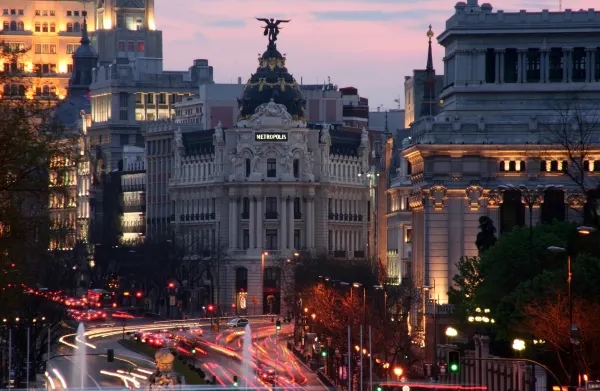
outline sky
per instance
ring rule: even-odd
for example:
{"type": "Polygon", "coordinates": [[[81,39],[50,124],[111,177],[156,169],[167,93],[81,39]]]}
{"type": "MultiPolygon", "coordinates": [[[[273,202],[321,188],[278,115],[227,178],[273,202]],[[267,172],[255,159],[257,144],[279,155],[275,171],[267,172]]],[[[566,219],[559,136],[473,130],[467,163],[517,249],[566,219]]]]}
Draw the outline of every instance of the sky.
{"type": "MultiPolygon", "coordinates": [[[[267,18],[291,19],[280,32],[277,43],[279,51],[287,57],[286,66],[300,84],[322,84],[330,78],[332,83],[342,87],[352,86],[358,88],[360,96],[368,98],[371,108],[395,109],[399,107],[395,100],[400,98],[400,107],[404,107],[404,77],[412,74],[412,69],[422,69],[426,66],[427,48],[427,33],[430,23],[436,36],[443,32],[445,22],[454,12],[455,0],[155,0],[156,28],[163,31],[163,55],[165,70],[187,70],[195,59],[207,59],[214,68],[214,80],[219,83],[231,83],[241,76],[243,84],[257,68],[257,57],[266,50],[267,38],[262,33],[262,22],[256,21],[254,17],[267,18]]],[[[500,8],[506,12],[519,10],[538,11],[544,9],[558,12],[559,0],[503,0],[500,8]]],[[[600,7],[598,0],[562,0],[564,9],[570,8],[576,10],[600,7]]],[[[433,52],[434,66],[439,74],[443,73],[443,49],[434,39],[433,52]]]]}

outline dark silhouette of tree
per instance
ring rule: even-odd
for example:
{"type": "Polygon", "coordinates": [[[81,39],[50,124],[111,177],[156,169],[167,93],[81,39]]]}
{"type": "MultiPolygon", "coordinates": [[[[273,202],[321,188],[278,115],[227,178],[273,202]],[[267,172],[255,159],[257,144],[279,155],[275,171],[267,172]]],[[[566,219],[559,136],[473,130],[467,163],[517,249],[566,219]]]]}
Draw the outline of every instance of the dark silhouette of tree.
{"type": "Polygon", "coordinates": [[[475,243],[478,249],[480,254],[495,245],[497,239],[495,235],[496,229],[494,225],[492,220],[487,216],[481,216],[479,219],[479,227],[480,231],[477,235],[475,243]]]}

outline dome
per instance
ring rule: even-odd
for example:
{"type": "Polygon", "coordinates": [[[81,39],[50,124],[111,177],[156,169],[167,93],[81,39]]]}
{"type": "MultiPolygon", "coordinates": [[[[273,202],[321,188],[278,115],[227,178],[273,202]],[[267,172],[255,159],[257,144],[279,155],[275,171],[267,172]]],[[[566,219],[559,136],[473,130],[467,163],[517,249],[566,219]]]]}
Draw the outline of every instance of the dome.
{"type": "Polygon", "coordinates": [[[245,86],[243,93],[242,98],[238,99],[239,107],[238,121],[247,119],[254,114],[257,107],[262,104],[269,103],[272,98],[275,103],[284,105],[291,116],[293,120],[305,120],[305,102],[300,87],[285,66],[285,57],[278,51],[274,42],[270,42],[266,50],[258,60],[259,64],[256,73],[252,74],[245,86]]]}

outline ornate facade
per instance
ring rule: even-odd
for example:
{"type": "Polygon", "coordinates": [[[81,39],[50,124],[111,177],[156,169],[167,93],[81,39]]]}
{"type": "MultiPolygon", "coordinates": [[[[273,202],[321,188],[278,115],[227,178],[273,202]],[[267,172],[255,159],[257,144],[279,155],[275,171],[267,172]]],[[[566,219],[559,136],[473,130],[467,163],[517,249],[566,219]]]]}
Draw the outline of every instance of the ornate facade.
{"type": "MultiPolygon", "coordinates": [[[[287,74],[284,57],[271,44],[259,62],[258,79],[248,83],[240,100],[240,113],[237,126],[225,129],[220,123],[214,129],[202,130],[175,122],[162,122],[147,126],[146,140],[164,139],[165,153],[173,154],[165,160],[172,168],[168,189],[171,213],[169,222],[178,240],[188,248],[197,249],[199,256],[206,253],[219,254],[219,287],[215,295],[216,303],[224,308],[236,307],[240,313],[267,312],[286,313],[290,300],[291,278],[289,264],[303,252],[328,252],[339,259],[365,259],[368,234],[368,182],[365,174],[368,169],[369,143],[367,131],[350,133],[325,125],[320,129],[307,127],[301,90],[293,78],[280,77],[286,84],[271,82],[273,75],[287,74]]],[[[155,178],[150,160],[148,178],[155,178]]]]}
{"type": "MultiPolygon", "coordinates": [[[[531,12],[507,13],[501,11],[493,12],[490,4],[478,5],[476,0],[456,3],[456,12],[446,23],[446,29],[437,39],[445,49],[445,85],[440,95],[444,110],[436,117],[426,116],[412,124],[409,137],[404,140],[402,156],[409,170],[411,189],[409,203],[412,213],[412,275],[415,287],[440,304],[447,303],[447,294],[460,257],[477,255],[475,243],[479,216],[490,216],[501,235],[514,227],[561,219],[581,219],[587,196],[589,202],[598,174],[600,129],[598,125],[600,86],[599,48],[597,42],[590,38],[589,22],[600,21],[600,11],[531,12]],[[561,145],[567,144],[577,149],[577,136],[585,133],[585,157],[581,160],[561,145]],[[577,168],[584,179],[578,184],[567,173],[573,174],[577,168]]],[[[398,181],[397,189],[408,189],[407,182],[398,181]]]]}

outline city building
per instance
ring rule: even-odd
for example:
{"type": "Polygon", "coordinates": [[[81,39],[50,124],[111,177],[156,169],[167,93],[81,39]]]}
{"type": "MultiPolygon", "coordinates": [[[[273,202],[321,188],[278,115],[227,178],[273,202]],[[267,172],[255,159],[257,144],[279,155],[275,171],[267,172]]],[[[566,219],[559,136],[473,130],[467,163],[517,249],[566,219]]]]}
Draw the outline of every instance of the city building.
{"type": "Polygon", "coordinates": [[[360,97],[356,88],[352,87],[339,88],[342,94],[343,110],[343,117],[344,127],[348,130],[352,130],[360,132],[363,128],[368,128],[369,112],[369,107],[368,98],[360,97]]]}
{"type": "Polygon", "coordinates": [[[58,103],[54,111],[53,116],[58,131],[64,138],[59,149],[65,155],[52,157],[49,174],[50,187],[49,202],[50,236],[49,250],[69,250],[74,248],[76,242],[86,243],[88,239],[90,219],[89,191],[91,182],[90,161],[88,153],[87,130],[91,121],[90,114],[89,88],[93,69],[96,65],[98,55],[92,47],[88,36],[87,21],[84,17],[82,26],[79,30],[80,37],[80,44],[72,55],[72,61],[73,67],[66,91],[66,97],[58,103]]]}
{"type": "Polygon", "coordinates": [[[99,60],[100,64],[112,64],[116,58],[126,58],[130,59],[142,57],[155,58],[162,58],[162,32],[156,29],[154,0],[98,0],[95,12],[95,24],[98,28],[92,35],[93,46],[97,49],[100,54],[99,60]]]}
{"type": "Polygon", "coordinates": [[[145,238],[146,222],[145,209],[146,211],[146,195],[145,191],[146,187],[145,152],[144,148],[132,146],[124,146],[123,157],[123,170],[119,172],[121,181],[121,209],[122,213],[121,222],[122,231],[121,244],[133,245],[143,242],[145,238]]]}
{"type": "Polygon", "coordinates": [[[368,119],[368,129],[383,132],[389,132],[393,134],[400,130],[405,128],[405,109],[385,109],[378,107],[376,111],[370,111],[368,119]]]}
{"type": "Polygon", "coordinates": [[[259,61],[258,69],[246,84],[241,95],[236,127],[227,128],[218,123],[214,128],[205,129],[189,124],[163,121],[147,125],[149,211],[150,207],[150,189],[159,187],[156,196],[170,200],[168,221],[179,243],[199,254],[220,254],[218,280],[214,286],[217,305],[224,308],[236,307],[239,313],[285,313],[291,306],[292,277],[288,266],[297,255],[324,253],[344,261],[366,258],[369,217],[369,194],[367,177],[360,174],[368,172],[369,141],[367,132],[350,132],[332,129],[329,125],[307,127],[305,98],[300,87],[285,67],[285,59],[271,42],[259,61]],[[168,180],[157,177],[157,168],[152,162],[173,167],[168,180]],[[168,195],[163,192],[168,186],[168,195]]]}
{"type": "Polygon", "coordinates": [[[404,140],[402,156],[406,161],[406,169],[401,174],[410,178],[413,187],[408,201],[412,214],[412,278],[418,297],[437,305],[439,315],[443,313],[453,277],[458,271],[456,266],[461,257],[478,255],[475,243],[480,217],[489,216],[500,235],[516,227],[567,219],[578,220],[588,212],[598,194],[594,191],[599,173],[600,150],[592,143],[582,149],[580,140],[596,140],[600,134],[596,119],[600,113],[597,103],[600,96],[599,44],[592,37],[599,33],[600,12],[592,10],[553,12],[548,11],[511,13],[493,10],[489,3],[479,5],[476,0],[456,3],[455,12],[446,22],[446,30],[438,36],[438,42],[445,48],[444,67],[444,86],[439,97],[443,105],[440,115],[421,117],[411,125],[410,136],[404,140]],[[579,184],[571,179],[575,173],[582,179],[579,184]]]}
{"type": "Polygon", "coordinates": [[[312,85],[301,84],[301,88],[304,96],[307,102],[306,108],[307,122],[309,126],[316,125],[320,125],[327,123],[335,128],[343,126],[343,107],[344,103],[342,99],[342,95],[337,86],[330,82],[323,85],[318,84],[312,85]]]}
{"type": "MultiPolygon", "coordinates": [[[[1,0],[0,5],[0,18],[3,27],[0,33],[0,39],[6,49],[19,50],[30,49],[14,63],[0,63],[0,67],[5,71],[24,72],[32,77],[22,80],[29,85],[3,86],[3,96],[25,95],[29,97],[36,97],[62,99],[66,96],[66,88],[73,69],[72,55],[76,50],[80,43],[84,14],[94,9],[95,0],[65,0],[57,1],[11,0],[1,0]]],[[[88,30],[95,30],[94,20],[88,21],[88,30]]]]}

